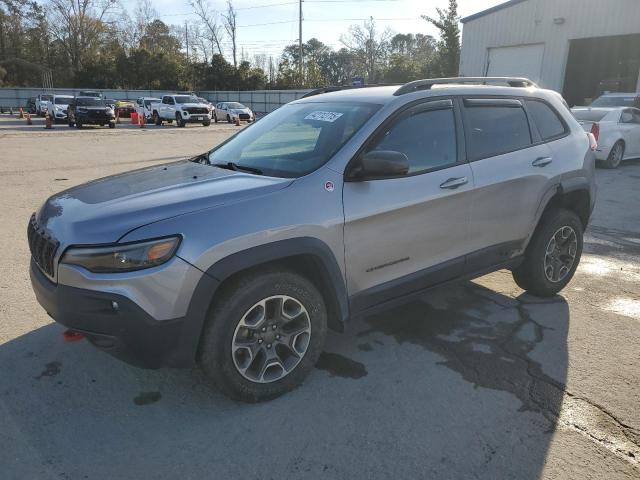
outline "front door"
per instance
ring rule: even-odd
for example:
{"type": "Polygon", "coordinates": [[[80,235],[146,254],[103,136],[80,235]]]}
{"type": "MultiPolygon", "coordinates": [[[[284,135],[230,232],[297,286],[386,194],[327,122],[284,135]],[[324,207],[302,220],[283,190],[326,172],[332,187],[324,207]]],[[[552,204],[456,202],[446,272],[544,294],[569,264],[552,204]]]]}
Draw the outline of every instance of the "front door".
{"type": "Polygon", "coordinates": [[[473,187],[472,175],[469,165],[460,159],[458,152],[457,114],[450,99],[439,99],[422,103],[405,110],[381,128],[364,149],[363,154],[373,150],[389,150],[402,152],[408,157],[410,168],[408,174],[391,178],[345,182],[343,194],[345,221],[344,229],[347,283],[354,310],[360,310],[392,298],[456,276],[462,271],[467,245],[467,234],[470,206],[469,195],[473,187]]]}

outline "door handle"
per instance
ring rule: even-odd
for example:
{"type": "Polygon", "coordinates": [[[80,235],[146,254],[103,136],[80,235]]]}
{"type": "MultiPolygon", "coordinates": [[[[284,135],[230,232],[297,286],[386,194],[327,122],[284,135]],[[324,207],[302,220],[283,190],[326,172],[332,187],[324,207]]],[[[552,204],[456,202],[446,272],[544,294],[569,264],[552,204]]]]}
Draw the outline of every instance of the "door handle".
{"type": "Polygon", "coordinates": [[[445,189],[455,189],[468,183],[468,181],[467,177],[460,177],[458,178],[450,178],[440,185],[440,188],[445,189]]]}
{"type": "Polygon", "coordinates": [[[543,167],[553,162],[551,157],[540,157],[538,158],[532,162],[532,165],[538,167],[543,167]]]}

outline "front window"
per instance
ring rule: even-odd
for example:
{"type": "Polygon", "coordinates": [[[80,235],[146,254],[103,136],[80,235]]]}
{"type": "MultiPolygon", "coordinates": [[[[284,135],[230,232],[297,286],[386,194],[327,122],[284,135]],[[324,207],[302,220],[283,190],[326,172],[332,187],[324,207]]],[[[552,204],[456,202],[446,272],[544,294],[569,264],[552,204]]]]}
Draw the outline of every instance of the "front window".
{"type": "Polygon", "coordinates": [[[265,175],[294,178],[305,175],[317,169],[328,161],[338,149],[348,141],[381,106],[373,104],[372,103],[306,103],[285,105],[238,134],[209,153],[209,163],[214,164],[226,165],[231,162],[239,166],[261,170],[265,175]]]}
{"type": "Polygon", "coordinates": [[[229,109],[246,109],[247,107],[242,104],[235,102],[230,102],[232,103],[227,103],[226,106],[229,109]]]}
{"type": "Polygon", "coordinates": [[[593,107],[629,107],[634,105],[635,97],[631,96],[601,96],[592,102],[590,106],[593,107]]]}
{"type": "Polygon", "coordinates": [[[92,98],[94,97],[90,98],[78,98],[76,101],[76,105],[79,106],[94,106],[101,107],[105,106],[104,101],[98,98],[92,98]]]}
{"type": "Polygon", "coordinates": [[[185,95],[179,95],[174,97],[177,104],[196,103],[200,103],[200,102],[197,97],[193,96],[185,95]]]}
{"type": "Polygon", "coordinates": [[[54,102],[56,104],[64,105],[68,105],[71,101],[74,98],[72,97],[63,97],[57,96],[59,97],[55,97],[54,102]]]}

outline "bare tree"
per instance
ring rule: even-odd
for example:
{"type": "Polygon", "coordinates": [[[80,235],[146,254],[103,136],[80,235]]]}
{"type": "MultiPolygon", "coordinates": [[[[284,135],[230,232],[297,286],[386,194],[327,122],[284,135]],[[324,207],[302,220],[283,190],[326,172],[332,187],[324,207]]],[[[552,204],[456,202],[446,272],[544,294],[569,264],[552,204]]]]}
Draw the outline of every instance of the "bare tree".
{"type": "Polygon", "coordinates": [[[387,29],[379,35],[373,17],[369,20],[365,21],[363,25],[353,25],[349,27],[349,33],[340,37],[341,43],[351,52],[352,52],[360,65],[365,70],[368,82],[372,83],[376,81],[378,77],[378,73],[381,68],[385,64],[389,42],[393,32],[387,29]]]}
{"type": "Polygon", "coordinates": [[[101,35],[107,32],[109,16],[116,6],[115,0],[50,0],[49,4],[50,10],[50,18],[49,27],[54,38],[58,40],[69,57],[72,69],[75,74],[82,66],[84,57],[91,54],[91,50],[96,47],[101,35]]]}
{"type": "Polygon", "coordinates": [[[236,36],[237,30],[236,21],[237,13],[234,8],[231,0],[227,0],[227,10],[226,14],[223,14],[224,22],[225,20],[224,26],[228,36],[231,41],[232,54],[234,67],[237,67],[237,40],[236,36]]]}
{"type": "Polygon", "coordinates": [[[207,32],[207,39],[211,45],[210,51],[213,56],[214,48],[216,49],[218,54],[223,55],[222,44],[221,46],[222,36],[222,27],[217,22],[218,14],[211,7],[208,0],[191,0],[190,4],[194,10],[194,13],[198,16],[207,32]]]}

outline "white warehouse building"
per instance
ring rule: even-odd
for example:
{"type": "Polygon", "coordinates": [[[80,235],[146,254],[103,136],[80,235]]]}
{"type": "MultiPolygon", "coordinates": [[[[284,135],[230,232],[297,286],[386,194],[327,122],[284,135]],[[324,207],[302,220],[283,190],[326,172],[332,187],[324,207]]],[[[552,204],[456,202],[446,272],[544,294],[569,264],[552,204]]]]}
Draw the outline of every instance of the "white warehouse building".
{"type": "Polygon", "coordinates": [[[463,27],[460,74],[464,76],[523,76],[535,81],[541,86],[559,91],[571,105],[581,105],[605,91],[618,91],[627,92],[640,91],[640,0],[512,0],[462,19],[463,27]]]}

